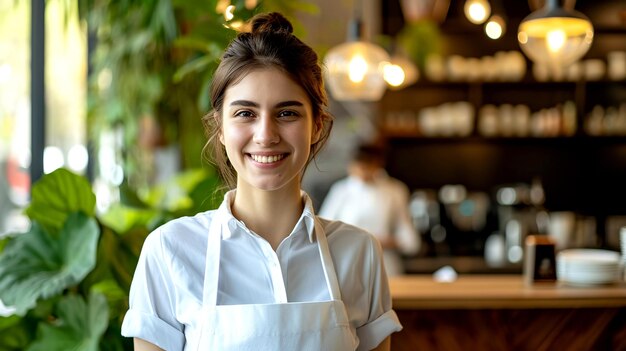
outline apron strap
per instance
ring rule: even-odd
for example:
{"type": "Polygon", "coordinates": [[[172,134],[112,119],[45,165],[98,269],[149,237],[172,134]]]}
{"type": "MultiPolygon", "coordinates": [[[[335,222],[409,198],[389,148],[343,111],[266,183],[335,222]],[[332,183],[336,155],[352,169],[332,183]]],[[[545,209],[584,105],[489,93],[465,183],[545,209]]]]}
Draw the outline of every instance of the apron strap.
{"type": "Polygon", "coordinates": [[[341,293],[335,269],[328,245],[327,241],[326,234],[318,218],[315,215],[315,231],[316,239],[318,243],[318,247],[327,284],[332,300],[341,300],[341,293]]]}
{"type": "MultiPolygon", "coordinates": [[[[222,231],[226,229],[220,215],[215,210],[211,219],[210,228],[208,234],[204,280],[203,285],[203,305],[217,305],[217,299],[219,283],[219,271],[221,248],[221,243],[222,231]]],[[[315,223],[314,228],[323,270],[330,296],[332,300],[341,300],[341,293],[331,254],[329,249],[325,232],[318,218],[315,216],[315,223]]]]}

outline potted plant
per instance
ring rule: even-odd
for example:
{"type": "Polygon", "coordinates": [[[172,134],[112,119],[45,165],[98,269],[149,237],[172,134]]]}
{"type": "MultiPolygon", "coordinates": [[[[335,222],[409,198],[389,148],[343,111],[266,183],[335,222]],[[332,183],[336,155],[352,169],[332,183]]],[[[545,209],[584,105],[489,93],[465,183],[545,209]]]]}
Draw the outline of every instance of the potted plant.
{"type": "Polygon", "coordinates": [[[0,350],[131,350],[133,340],[121,338],[120,330],[123,317],[128,307],[128,294],[132,277],[142,244],[147,234],[161,224],[172,218],[193,214],[218,207],[222,197],[220,180],[215,172],[201,169],[184,172],[168,182],[157,186],[142,194],[133,194],[134,205],[117,204],[101,215],[95,212],[95,196],[87,179],[63,168],[43,176],[33,187],[31,205],[25,210],[33,225],[24,233],[15,233],[0,241],[0,300],[15,310],[12,316],[0,317],[0,350]]]}

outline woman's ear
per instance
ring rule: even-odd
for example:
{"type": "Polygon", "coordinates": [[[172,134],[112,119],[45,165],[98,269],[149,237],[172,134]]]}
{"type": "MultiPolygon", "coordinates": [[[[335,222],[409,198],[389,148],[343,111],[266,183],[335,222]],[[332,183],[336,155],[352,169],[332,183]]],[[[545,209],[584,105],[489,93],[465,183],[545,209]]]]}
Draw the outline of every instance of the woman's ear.
{"type": "Polygon", "coordinates": [[[212,118],[214,118],[214,126],[219,129],[217,133],[218,137],[219,140],[222,145],[224,145],[223,127],[221,117],[219,112],[215,111],[214,110],[212,118]]]}
{"type": "Polygon", "coordinates": [[[321,116],[315,120],[313,126],[313,133],[311,143],[311,145],[315,144],[319,142],[322,135],[324,125],[323,124],[324,116],[321,116]]]}

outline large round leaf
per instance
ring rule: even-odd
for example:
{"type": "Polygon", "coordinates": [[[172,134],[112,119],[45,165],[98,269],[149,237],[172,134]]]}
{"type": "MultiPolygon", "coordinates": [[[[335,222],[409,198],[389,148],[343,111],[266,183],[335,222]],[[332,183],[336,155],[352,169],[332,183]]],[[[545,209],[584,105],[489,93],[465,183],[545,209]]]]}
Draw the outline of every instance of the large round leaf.
{"type": "Polygon", "coordinates": [[[73,212],[82,212],[89,216],[93,216],[95,211],[95,203],[96,199],[88,180],[65,169],[61,168],[49,174],[45,175],[37,182],[33,185],[32,192],[32,198],[30,206],[26,209],[26,213],[32,221],[36,221],[52,234],[56,234],[63,225],[68,215],[73,212]]]}
{"type": "Polygon", "coordinates": [[[50,297],[62,291],[68,287],[78,284],[93,268],[96,262],[96,251],[100,230],[95,219],[91,218],[80,212],[75,212],[68,217],[57,238],[51,236],[40,226],[35,221],[29,232],[18,235],[11,239],[4,251],[0,255],[0,299],[8,306],[16,308],[16,313],[22,315],[36,304],[37,299],[50,297]]]}

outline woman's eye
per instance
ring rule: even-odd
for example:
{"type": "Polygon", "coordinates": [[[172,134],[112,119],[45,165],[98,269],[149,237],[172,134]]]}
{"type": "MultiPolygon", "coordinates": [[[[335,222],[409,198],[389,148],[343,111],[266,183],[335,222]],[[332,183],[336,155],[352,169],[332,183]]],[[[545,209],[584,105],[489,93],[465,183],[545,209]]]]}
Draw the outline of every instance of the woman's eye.
{"type": "Polygon", "coordinates": [[[245,110],[240,110],[242,111],[237,111],[235,114],[236,117],[253,117],[253,113],[251,111],[245,110]]]}
{"type": "Polygon", "coordinates": [[[296,111],[286,110],[285,111],[281,111],[279,114],[279,117],[283,117],[283,118],[287,117],[287,118],[291,117],[294,118],[299,116],[299,115],[296,111]]]}

